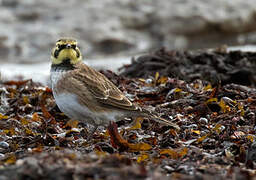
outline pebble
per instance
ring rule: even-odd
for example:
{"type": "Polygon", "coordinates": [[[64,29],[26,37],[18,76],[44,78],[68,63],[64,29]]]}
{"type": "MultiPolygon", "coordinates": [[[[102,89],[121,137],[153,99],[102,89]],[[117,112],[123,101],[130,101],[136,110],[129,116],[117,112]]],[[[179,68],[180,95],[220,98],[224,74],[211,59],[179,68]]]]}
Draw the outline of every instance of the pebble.
{"type": "Polygon", "coordinates": [[[154,81],[151,79],[146,79],[146,81],[144,81],[148,84],[150,84],[154,81]]]}
{"type": "Polygon", "coordinates": [[[208,124],[208,119],[207,119],[203,117],[202,116],[199,120],[200,123],[203,124],[208,124]]]}
{"type": "Polygon", "coordinates": [[[226,103],[230,104],[231,105],[235,104],[234,100],[230,99],[232,98],[226,97],[222,97],[221,99],[226,103]]]}
{"type": "Polygon", "coordinates": [[[4,148],[5,149],[9,148],[9,144],[8,143],[4,141],[0,141],[0,148],[4,148]]]}
{"type": "Polygon", "coordinates": [[[252,119],[256,118],[255,117],[255,113],[251,112],[246,115],[252,119]]]}
{"type": "Polygon", "coordinates": [[[5,155],[1,153],[0,154],[0,160],[3,160],[5,157],[5,155]]]}

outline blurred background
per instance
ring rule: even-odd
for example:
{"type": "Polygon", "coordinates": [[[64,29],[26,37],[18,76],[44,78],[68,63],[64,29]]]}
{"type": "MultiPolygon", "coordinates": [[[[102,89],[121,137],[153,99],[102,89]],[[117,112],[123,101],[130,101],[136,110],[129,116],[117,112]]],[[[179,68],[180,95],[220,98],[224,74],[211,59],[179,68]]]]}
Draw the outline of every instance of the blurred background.
{"type": "Polygon", "coordinates": [[[255,50],[254,45],[256,42],[256,5],[255,0],[192,0],[137,0],[135,1],[127,0],[12,0],[0,0],[0,65],[1,77],[6,79],[21,76],[43,82],[47,79],[50,67],[50,52],[55,43],[55,41],[61,37],[73,37],[77,39],[85,60],[88,64],[98,69],[105,68],[116,71],[122,64],[129,63],[132,56],[149,52],[162,47],[169,49],[183,49],[214,48],[225,44],[232,47],[230,49],[255,50]]]}

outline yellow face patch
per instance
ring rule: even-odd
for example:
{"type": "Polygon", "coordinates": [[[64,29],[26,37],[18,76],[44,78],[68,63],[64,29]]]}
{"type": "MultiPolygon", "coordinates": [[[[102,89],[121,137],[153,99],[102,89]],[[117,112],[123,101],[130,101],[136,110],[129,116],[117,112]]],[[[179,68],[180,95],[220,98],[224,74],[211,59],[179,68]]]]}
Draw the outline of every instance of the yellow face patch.
{"type": "Polygon", "coordinates": [[[56,44],[55,48],[53,48],[51,55],[52,63],[55,64],[60,64],[65,60],[70,60],[70,63],[74,65],[75,64],[82,60],[81,52],[77,46],[77,41],[73,39],[64,39],[64,38],[57,41],[56,44]]]}

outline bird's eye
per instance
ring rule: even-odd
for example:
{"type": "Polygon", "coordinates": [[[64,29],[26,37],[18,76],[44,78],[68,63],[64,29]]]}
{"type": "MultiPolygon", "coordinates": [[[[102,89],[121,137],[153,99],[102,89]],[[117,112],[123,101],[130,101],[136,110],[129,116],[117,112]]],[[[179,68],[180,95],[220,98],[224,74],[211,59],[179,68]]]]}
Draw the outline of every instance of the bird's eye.
{"type": "Polygon", "coordinates": [[[57,58],[59,54],[59,50],[56,49],[53,54],[55,58],[57,58]]]}
{"type": "Polygon", "coordinates": [[[56,48],[60,48],[60,44],[55,45],[58,47],[56,48]]]}

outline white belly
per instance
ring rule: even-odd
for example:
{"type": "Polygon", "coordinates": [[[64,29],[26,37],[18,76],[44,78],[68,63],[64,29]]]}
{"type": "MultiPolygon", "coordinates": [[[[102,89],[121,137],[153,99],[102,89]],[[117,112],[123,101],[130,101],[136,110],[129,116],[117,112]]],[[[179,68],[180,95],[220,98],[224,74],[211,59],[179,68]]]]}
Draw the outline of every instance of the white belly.
{"type": "Polygon", "coordinates": [[[86,121],[86,119],[90,119],[93,118],[93,113],[85,106],[81,106],[78,102],[77,98],[74,94],[70,94],[64,93],[57,95],[54,92],[54,96],[56,103],[61,111],[65,113],[68,116],[73,119],[82,120],[82,121],[86,121]]]}
{"type": "Polygon", "coordinates": [[[76,95],[72,94],[63,93],[59,95],[54,94],[55,99],[56,103],[61,111],[65,113],[66,115],[72,119],[87,123],[94,125],[108,125],[110,121],[117,121],[116,117],[117,118],[120,114],[119,112],[110,112],[96,113],[91,111],[85,106],[80,105],[77,99],[76,95]]]}

